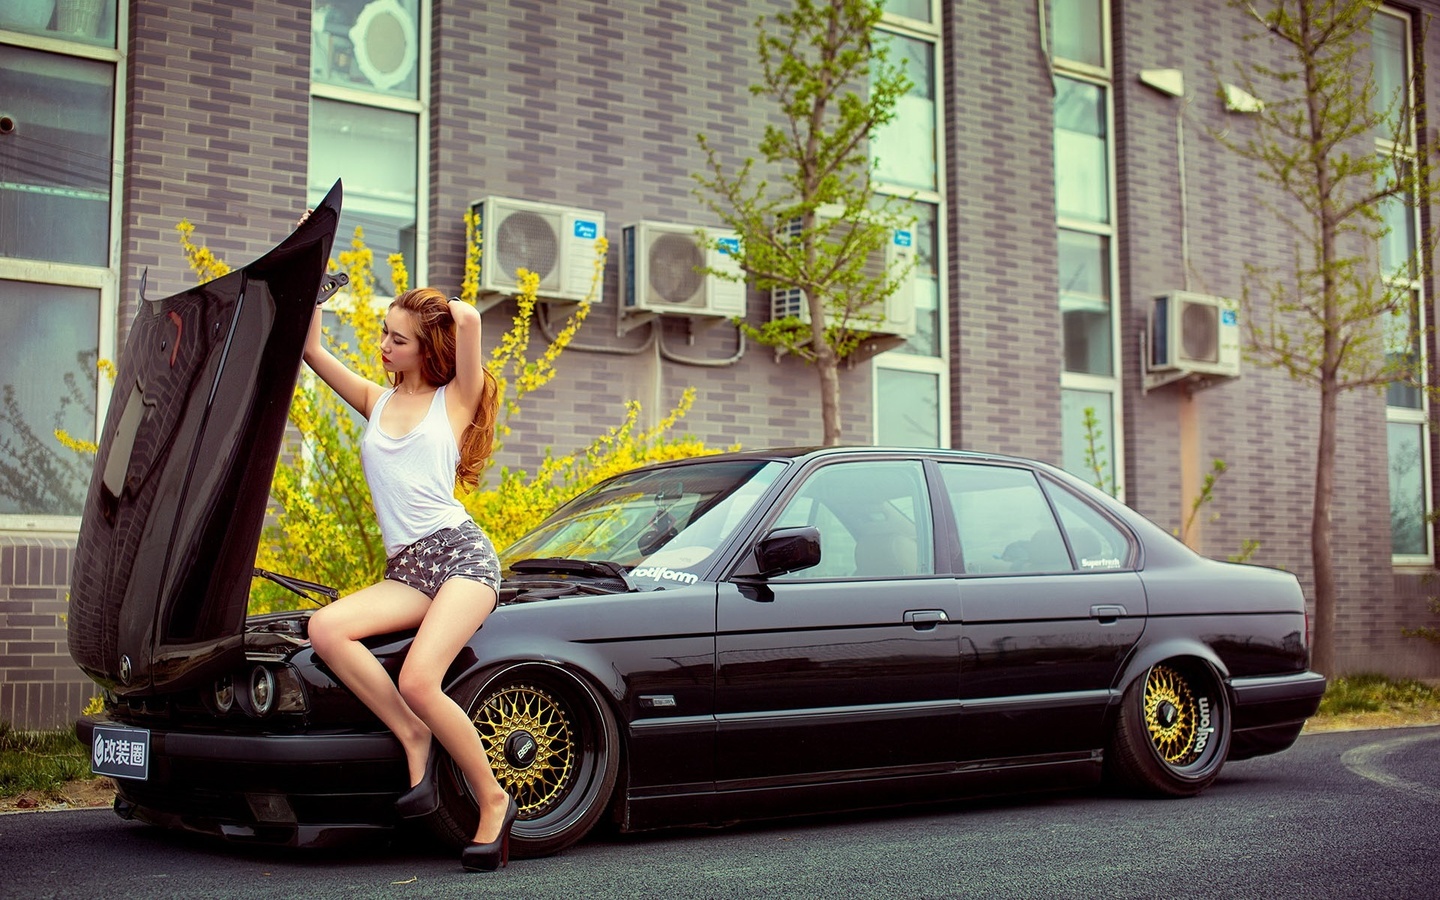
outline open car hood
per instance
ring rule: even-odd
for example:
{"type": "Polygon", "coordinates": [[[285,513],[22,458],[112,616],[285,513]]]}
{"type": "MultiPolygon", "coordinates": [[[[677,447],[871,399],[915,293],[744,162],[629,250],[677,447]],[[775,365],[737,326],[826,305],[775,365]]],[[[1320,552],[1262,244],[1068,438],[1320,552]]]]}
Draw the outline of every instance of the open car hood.
{"type": "Polygon", "coordinates": [[[143,695],[205,679],[242,661],[244,623],[253,566],[274,471],[303,354],[303,347],[339,221],[342,191],[339,181],[306,221],[270,252],[243,268],[163,300],[142,302],[121,357],[84,508],[71,582],[68,640],[71,656],[91,678],[121,695],[143,695]]]}

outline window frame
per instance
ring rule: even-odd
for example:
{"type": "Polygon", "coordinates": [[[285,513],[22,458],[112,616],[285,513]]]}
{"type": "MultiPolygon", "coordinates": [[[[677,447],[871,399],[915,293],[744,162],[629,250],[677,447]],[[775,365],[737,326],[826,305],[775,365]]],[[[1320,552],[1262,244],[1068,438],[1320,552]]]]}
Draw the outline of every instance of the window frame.
{"type": "MultiPolygon", "coordinates": [[[[1111,433],[1104,436],[1109,453],[1109,470],[1113,483],[1112,496],[1124,503],[1127,490],[1125,465],[1124,391],[1122,367],[1123,354],[1120,306],[1123,295],[1119,254],[1120,233],[1118,200],[1115,119],[1115,88],[1113,80],[1113,52],[1110,0],[1098,0],[1101,23],[1100,39],[1104,65],[1100,67],[1051,55],[1051,79],[1064,78],[1095,86],[1102,91],[1105,103],[1105,151],[1108,216],[1104,223],[1060,215],[1058,208],[1055,216],[1057,244],[1061,230],[1090,234],[1104,238],[1107,243],[1109,322],[1111,347],[1109,375],[1073,372],[1066,369],[1062,354],[1059,384],[1062,395],[1067,391],[1106,394],[1110,397],[1111,433]]],[[[1050,22],[1042,24],[1048,48],[1050,22]]],[[[1057,289],[1056,309],[1063,314],[1057,289]]],[[[1086,479],[1086,472],[1072,472],[1075,476],[1086,479]]],[[[1047,11],[1056,0],[1046,0],[1047,11]]],[[[1052,115],[1052,136],[1056,126],[1052,115]]],[[[1062,426],[1062,444],[1066,441],[1062,426]]]]}
{"type": "MultiPolygon", "coordinates": [[[[1422,554],[1394,553],[1392,544],[1392,567],[1432,569],[1435,561],[1435,536],[1430,520],[1435,510],[1431,447],[1430,404],[1427,390],[1420,390],[1418,408],[1390,405],[1387,399],[1385,410],[1386,431],[1393,424],[1420,428],[1420,466],[1426,552],[1422,554]]],[[[1374,11],[1374,15],[1397,19],[1404,24],[1404,81],[1406,92],[1406,109],[1410,118],[1406,131],[1408,138],[1405,144],[1397,144],[1387,136],[1377,135],[1374,141],[1375,153],[1387,157],[1397,157],[1409,163],[1413,175],[1419,152],[1416,123],[1414,119],[1415,99],[1413,92],[1415,74],[1413,14],[1384,4],[1374,11]]],[[[1412,193],[1408,207],[1412,232],[1416,239],[1415,252],[1419,258],[1410,266],[1411,277],[1395,277],[1381,267],[1380,276],[1390,290],[1410,290],[1416,298],[1415,308],[1419,321],[1413,325],[1423,335],[1430,324],[1427,309],[1428,298],[1423,277],[1425,248],[1419,206],[1412,193]]],[[[1419,369],[1428,384],[1428,357],[1427,340],[1419,342],[1419,369]]],[[[1386,441],[1387,487],[1393,489],[1389,484],[1390,459],[1388,436],[1386,441]]],[[[1393,495],[1387,489],[1387,507],[1394,513],[1393,495]]]]}
{"type": "MultiPolygon", "coordinates": [[[[309,95],[311,107],[317,99],[361,106],[414,115],[416,120],[415,258],[405,260],[412,286],[427,283],[430,231],[428,226],[431,209],[431,164],[430,143],[432,32],[432,0],[418,0],[417,40],[418,44],[416,98],[408,98],[310,80],[309,95]]],[[[352,234],[337,234],[337,248],[348,249],[352,234]]],[[[313,135],[307,141],[307,157],[314,147],[313,135]]],[[[394,297],[386,296],[382,299],[387,303],[394,297]]],[[[311,186],[307,183],[307,194],[311,186]]]]}
{"type": "Polygon", "coordinates": [[[877,29],[901,38],[929,42],[933,48],[931,77],[935,86],[934,117],[936,180],[933,191],[878,183],[875,190],[882,195],[929,204],[935,208],[936,313],[935,354],[930,355],[908,352],[902,347],[877,354],[870,369],[871,405],[871,444],[886,444],[880,429],[881,379],[885,370],[927,374],[936,377],[939,448],[951,447],[951,398],[949,329],[947,187],[944,161],[946,157],[944,66],[944,44],[936,0],[930,0],[931,21],[925,22],[886,12],[877,29]]]}

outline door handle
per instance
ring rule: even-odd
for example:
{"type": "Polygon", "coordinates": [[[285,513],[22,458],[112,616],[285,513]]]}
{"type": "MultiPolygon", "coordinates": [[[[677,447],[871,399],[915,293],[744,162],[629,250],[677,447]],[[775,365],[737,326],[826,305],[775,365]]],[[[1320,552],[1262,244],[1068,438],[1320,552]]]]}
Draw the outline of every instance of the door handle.
{"type": "Polygon", "coordinates": [[[942,610],[913,610],[904,612],[904,621],[910,624],[917,630],[930,630],[936,627],[938,623],[948,621],[948,615],[942,610]]]}
{"type": "Polygon", "coordinates": [[[1113,604],[1102,604],[1100,605],[1092,605],[1090,612],[1091,617],[1098,619],[1102,623],[1111,623],[1126,615],[1126,610],[1123,605],[1113,604]]]}

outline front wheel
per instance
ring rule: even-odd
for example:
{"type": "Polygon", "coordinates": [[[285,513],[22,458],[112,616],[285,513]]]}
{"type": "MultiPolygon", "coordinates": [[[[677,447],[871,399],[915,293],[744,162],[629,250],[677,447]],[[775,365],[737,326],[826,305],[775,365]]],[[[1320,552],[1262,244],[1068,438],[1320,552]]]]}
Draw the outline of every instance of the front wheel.
{"type": "Polygon", "coordinates": [[[1152,667],[1127,688],[1105,763],[1106,776],[1118,785],[1147,794],[1178,797],[1199,794],[1218,777],[1228,752],[1231,734],[1230,712],[1225,690],[1206,665],[1197,661],[1169,661],[1152,667]]]}
{"type": "MultiPolygon", "coordinates": [[[[612,798],[619,770],[618,726],[607,704],[588,683],[569,673],[552,667],[514,668],[489,676],[470,691],[471,701],[461,702],[475,726],[499,782],[520,808],[511,833],[512,853],[518,857],[538,857],[557,853],[582,839],[603,817],[612,798]]],[[[439,837],[456,847],[472,840],[477,824],[477,803],[463,777],[448,759],[441,769],[441,807],[429,821],[439,837]]]]}

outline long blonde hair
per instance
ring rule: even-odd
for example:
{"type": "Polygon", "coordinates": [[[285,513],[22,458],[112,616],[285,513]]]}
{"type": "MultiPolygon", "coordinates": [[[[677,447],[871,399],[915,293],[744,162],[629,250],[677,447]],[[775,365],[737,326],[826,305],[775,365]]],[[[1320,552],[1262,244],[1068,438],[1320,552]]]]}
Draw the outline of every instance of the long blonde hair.
{"type": "MultiPolygon", "coordinates": [[[[427,384],[438,386],[447,384],[454,379],[456,371],[456,349],[455,324],[446,295],[434,287],[411,289],[395,299],[390,306],[411,313],[415,324],[415,336],[421,351],[421,376],[427,384]]],[[[456,481],[465,489],[473,489],[478,485],[480,471],[493,451],[499,404],[499,388],[496,379],[488,369],[482,367],[484,381],[480,400],[472,420],[463,432],[460,442],[460,460],[456,470],[456,481]]],[[[403,374],[395,373],[390,377],[397,388],[404,380],[403,374]]]]}

